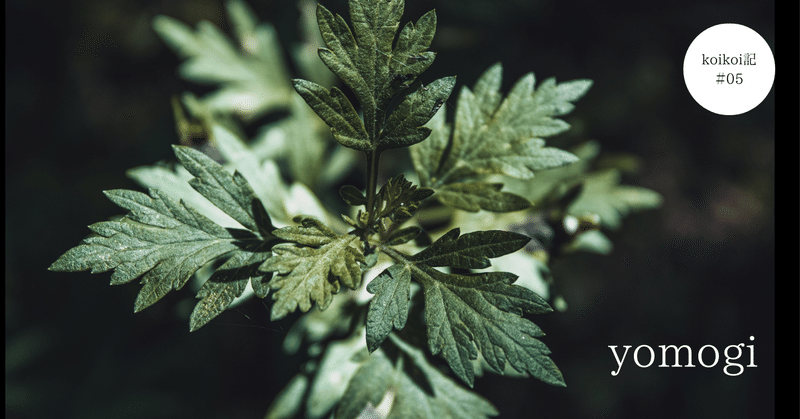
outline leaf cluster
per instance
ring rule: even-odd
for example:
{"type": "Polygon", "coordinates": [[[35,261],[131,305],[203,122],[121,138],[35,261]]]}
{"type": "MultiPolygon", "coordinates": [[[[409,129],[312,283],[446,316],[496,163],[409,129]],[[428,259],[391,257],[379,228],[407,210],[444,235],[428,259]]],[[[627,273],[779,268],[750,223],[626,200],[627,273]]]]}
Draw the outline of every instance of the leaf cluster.
{"type": "Polygon", "coordinates": [[[552,77],[537,84],[532,72],[519,79],[505,96],[501,93],[502,65],[492,65],[471,88],[461,87],[451,124],[442,108],[456,86],[454,75],[423,84],[422,73],[433,64],[437,54],[429,50],[438,23],[434,10],[400,28],[403,0],[349,0],[350,24],[320,4],[314,10],[319,32],[306,35],[322,44],[315,65],[305,56],[295,54],[304,79],[290,79],[271,25],[259,23],[241,0],[227,2],[236,44],[205,21],[194,31],[170,18],[159,16],[153,23],[158,34],[182,57],[181,76],[192,81],[220,86],[218,91],[199,99],[190,94],[173,102],[180,138],[206,137],[225,162],[221,164],[196,149],[175,145],[178,168],[162,165],[133,169],[128,174],[149,190],[149,194],[126,190],[105,191],[109,200],[129,211],[123,218],[91,224],[92,235],[57,259],[50,271],[112,271],[112,286],[141,278],[142,288],[134,305],[137,313],[194,278],[199,283],[189,329],[196,331],[249,292],[263,299],[272,291],[271,320],[280,320],[298,309],[305,313],[286,337],[285,350],[294,354],[305,343],[318,362],[310,362],[276,399],[266,417],[287,418],[298,414],[305,402],[305,417],[355,418],[390,399],[389,417],[484,418],[498,413],[491,403],[453,381],[431,364],[417,344],[444,358],[452,373],[471,388],[483,368],[535,378],[559,387],[566,383],[542,341],[543,331],[524,315],[549,313],[547,260],[559,236],[548,223],[561,221],[573,239],[565,248],[610,252],[610,242],[598,229],[616,229],[628,212],[659,206],[662,197],[648,189],[620,185],[620,172],[613,168],[589,173],[588,164],[598,152],[591,142],[570,152],[546,145],[545,140],[570,128],[563,119],[591,86],[589,79],[557,83],[552,77]],[[345,152],[362,151],[367,160],[365,190],[345,184],[338,195],[354,209],[342,222],[326,210],[316,197],[333,195],[353,157],[327,149],[331,136],[345,152]],[[387,149],[409,147],[417,185],[399,173],[378,186],[380,154],[387,149]],[[290,114],[247,144],[231,113],[246,122],[279,107],[290,114]],[[447,214],[437,234],[424,221],[438,212],[447,214]],[[332,81],[335,74],[352,92],[359,107],[332,81]],[[362,279],[380,260],[380,273],[369,282],[362,279]]]}

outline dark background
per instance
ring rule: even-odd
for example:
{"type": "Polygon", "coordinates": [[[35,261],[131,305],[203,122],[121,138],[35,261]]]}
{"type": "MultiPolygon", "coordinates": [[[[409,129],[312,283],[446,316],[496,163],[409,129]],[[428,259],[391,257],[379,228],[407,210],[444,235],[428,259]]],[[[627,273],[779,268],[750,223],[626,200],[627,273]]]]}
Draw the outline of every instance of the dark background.
{"type": "MultiPolygon", "coordinates": [[[[775,88],[760,106],[740,116],[718,116],[700,107],[687,92],[682,75],[683,56],[695,36],[715,23],[741,23],[761,34],[776,54],[774,2],[749,0],[729,2],[451,1],[409,1],[403,23],[435,7],[440,25],[432,49],[440,54],[424,79],[457,74],[459,85],[470,85],[495,61],[504,62],[504,92],[522,75],[533,70],[539,80],[555,75],[559,81],[590,77],[595,84],[567,120],[574,125],[566,139],[598,139],[606,152],[630,152],[643,157],[642,169],[625,177],[625,182],[654,189],[665,197],[663,208],[627,217],[621,230],[609,234],[616,246],[611,256],[582,255],[553,266],[560,291],[570,310],[533,319],[549,334],[544,338],[569,387],[550,387],[540,382],[490,375],[476,380],[475,390],[496,404],[503,418],[762,418],[775,416],[774,213],[775,88]],[[632,364],[632,349],[639,345],[688,344],[696,351],[707,343],[720,349],[720,362],[715,368],[656,368],[641,369],[632,364]],[[756,365],[735,378],[723,374],[725,346],[754,343],[756,365]],[[607,345],[633,345],[619,377],[609,375],[617,366],[607,345]]],[[[45,268],[88,233],[87,225],[121,212],[101,194],[102,189],[139,188],[124,175],[126,169],[173,158],[169,145],[177,142],[168,98],[193,87],[176,77],[178,60],[151,31],[150,21],[161,13],[191,24],[205,18],[227,29],[222,5],[215,1],[84,0],[68,2],[6,1],[6,416],[14,418],[259,418],[304,358],[282,356],[279,346],[294,317],[270,324],[268,306],[257,300],[222,315],[198,332],[188,333],[188,318],[195,301],[189,290],[174,292],[140,314],[132,314],[139,285],[108,286],[110,274],[52,273],[45,268]]],[[[296,3],[251,1],[258,17],[275,25],[285,46],[298,40],[296,3]]],[[[333,12],[348,14],[342,0],[324,3],[333,12]]]]}

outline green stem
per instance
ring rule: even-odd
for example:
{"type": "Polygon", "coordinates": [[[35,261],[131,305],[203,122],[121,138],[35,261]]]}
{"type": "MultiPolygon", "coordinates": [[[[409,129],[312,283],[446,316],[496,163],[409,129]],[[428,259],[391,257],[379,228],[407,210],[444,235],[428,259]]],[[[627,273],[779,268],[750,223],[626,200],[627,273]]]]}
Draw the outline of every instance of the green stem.
{"type": "Polygon", "coordinates": [[[379,160],[380,151],[374,150],[365,153],[367,160],[367,204],[366,209],[368,213],[368,221],[364,238],[365,246],[369,246],[368,241],[368,237],[374,233],[373,227],[376,215],[375,210],[375,205],[379,160]]]}

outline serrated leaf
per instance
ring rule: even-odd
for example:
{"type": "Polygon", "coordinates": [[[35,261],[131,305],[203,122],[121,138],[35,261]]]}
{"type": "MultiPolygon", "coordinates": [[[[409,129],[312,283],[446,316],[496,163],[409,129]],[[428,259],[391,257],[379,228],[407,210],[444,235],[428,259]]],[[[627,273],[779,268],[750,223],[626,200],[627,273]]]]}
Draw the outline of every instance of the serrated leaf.
{"type": "MultiPolygon", "coordinates": [[[[549,356],[550,352],[544,344],[536,338],[544,335],[537,325],[520,316],[524,313],[545,313],[553,310],[540,296],[524,287],[513,285],[518,276],[507,272],[487,272],[475,274],[442,273],[433,266],[449,266],[463,268],[483,268],[489,266],[488,258],[505,255],[523,247],[529,238],[518,234],[500,231],[475,232],[459,237],[459,229],[453,229],[426,249],[413,256],[406,256],[388,248],[383,249],[398,262],[392,269],[392,274],[382,277],[381,287],[396,277],[405,281],[405,271],[423,287],[429,350],[434,354],[442,353],[454,373],[471,387],[474,380],[472,361],[481,353],[488,364],[496,371],[503,371],[507,361],[517,372],[526,372],[549,384],[564,386],[563,377],[549,356]]],[[[391,315],[373,319],[377,330],[384,332],[402,311],[392,308],[391,315]]],[[[389,297],[380,295],[380,289],[373,300],[387,301],[389,297]]],[[[397,283],[387,289],[397,294],[397,283]]],[[[381,334],[375,333],[376,345],[381,334]]],[[[376,309],[375,314],[384,313],[376,309]]]]}
{"type": "Polygon", "coordinates": [[[456,77],[452,76],[439,79],[426,86],[422,86],[414,92],[407,95],[386,121],[386,125],[378,139],[378,149],[387,149],[410,146],[426,139],[432,130],[422,125],[429,121],[450,95],[455,84],[456,77]]]}
{"type": "Polygon", "coordinates": [[[583,191],[567,210],[570,215],[581,216],[588,214],[597,214],[600,218],[600,224],[604,227],[614,230],[620,228],[622,218],[633,211],[656,208],[660,206],[663,199],[660,194],[647,188],[624,185],[619,185],[620,179],[620,172],[615,169],[609,169],[604,171],[588,174],[585,179],[583,191]]]}
{"type": "Polygon", "coordinates": [[[263,206],[244,177],[237,172],[232,175],[203,153],[188,147],[175,145],[173,148],[178,159],[185,168],[196,177],[189,181],[190,185],[202,195],[242,225],[252,231],[259,230],[270,231],[274,229],[263,206]],[[256,220],[261,221],[261,226],[256,220]]]}
{"type": "Polygon", "coordinates": [[[352,89],[360,103],[364,113],[362,131],[354,119],[352,107],[340,93],[333,90],[329,93],[321,87],[301,84],[295,79],[295,87],[316,113],[326,121],[341,144],[364,152],[379,152],[389,148],[403,147],[420,142],[427,137],[430,129],[422,127],[449,96],[455,82],[453,77],[443,78],[417,90],[409,89],[419,75],[432,64],[435,54],[427,50],[435,33],[436,17],[433,11],[426,13],[414,24],[406,23],[395,44],[394,39],[404,7],[404,1],[392,0],[382,2],[370,0],[354,0],[349,3],[353,31],[339,14],[335,15],[321,5],[317,5],[317,18],[321,34],[327,48],[319,48],[319,56],[326,66],[352,89]],[[405,96],[393,113],[386,118],[390,102],[399,95],[405,96]]]}
{"type": "Polygon", "coordinates": [[[371,301],[367,316],[366,331],[367,346],[370,353],[375,351],[390,333],[393,327],[400,330],[404,327],[407,320],[409,307],[411,273],[408,267],[400,264],[396,264],[387,268],[367,285],[367,291],[376,295],[371,301]]]}
{"type": "Polygon", "coordinates": [[[248,252],[243,244],[264,242],[264,238],[245,231],[222,228],[182,202],[177,202],[157,190],[151,190],[150,195],[130,190],[113,190],[104,192],[110,200],[131,212],[119,221],[100,222],[89,226],[98,236],[86,238],[83,244],[69,250],[50,266],[49,270],[69,272],[88,270],[97,273],[114,269],[111,279],[111,285],[126,283],[144,275],[141,281],[144,285],[136,300],[135,311],[140,311],[156,302],[172,289],[180,289],[199,268],[220,256],[235,252],[248,252]]]}
{"type": "Polygon", "coordinates": [[[549,356],[550,350],[535,337],[543,336],[543,332],[533,323],[521,317],[521,312],[544,313],[551,311],[549,305],[535,293],[523,287],[512,285],[517,275],[501,272],[490,272],[472,275],[445,274],[423,265],[415,277],[423,286],[425,294],[426,320],[428,327],[428,345],[433,354],[442,353],[455,374],[471,387],[474,381],[474,371],[471,361],[477,358],[477,351],[481,352],[489,365],[497,371],[503,371],[507,360],[516,371],[528,373],[549,384],[564,386],[563,377],[549,356]]]}
{"type": "MultiPolygon", "coordinates": [[[[592,83],[587,80],[578,80],[557,85],[553,79],[547,79],[534,89],[535,80],[532,73],[522,77],[512,88],[504,100],[500,92],[502,66],[498,63],[488,69],[479,79],[472,90],[462,87],[456,107],[455,121],[452,128],[443,122],[444,117],[433,122],[427,126],[435,130],[431,135],[431,140],[413,146],[411,154],[422,185],[431,187],[438,191],[447,185],[466,183],[487,175],[503,175],[525,179],[533,177],[535,172],[568,164],[578,159],[570,153],[553,147],[546,147],[543,138],[561,133],[569,127],[565,122],[554,117],[566,114],[573,108],[572,102],[581,97],[592,83]]],[[[437,197],[474,210],[481,207],[475,197],[460,200],[452,194],[443,194],[437,197]]]]}
{"type": "Polygon", "coordinates": [[[404,364],[400,364],[396,367],[394,385],[396,389],[394,405],[386,419],[416,418],[467,419],[481,419],[499,415],[497,409],[488,401],[479,395],[464,388],[440,372],[437,368],[430,364],[422,351],[411,346],[401,340],[394,335],[390,335],[394,344],[408,356],[411,366],[421,371],[422,377],[414,378],[404,371],[404,364]],[[418,381],[425,379],[424,385],[418,381]]]}
{"type": "Polygon", "coordinates": [[[223,312],[235,299],[242,295],[248,282],[252,282],[253,287],[259,297],[264,298],[268,289],[267,283],[273,274],[258,272],[258,267],[271,256],[270,247],[262,243],[248,248],[246,252],[239,252],[235,254],[219,267],[206,282],[202,285],[197,294],[201,301],[197,303],[190,317],[190,331],[195,331],[223,312]]]}
{"type": "Polygon", "coordinates": [[[464,183],[458,183],[446,184],[437,190],[437,198],[444,204],[459,209],[471,212],[475,212],[482,210],[497,212],[509,212],[521,210],[530,207],[531,203],[526,199],[518,195],[507,192],[500,192],[504,184],[501,183],[475,182],[468,182],[464,183]]]}
{"type": "Polygon", "coordinates": [[[277,290],[273,295],[272,320],[281,319],[298,308],[305,313],[310,309],[312,300],[317,303],[320,310],[326,310],[332,299],[332,295],[339,291],[340,282],[352,289],[356,289],[361,283],[361,268],[358,262],[364,263],[363,249],[357,237],[352,235],[338,235],[318,221],[311,219],[301,219],[302,227],[291,226],[276,230],[273,234],[282,239],[292,241],[296,244],[280,244],[272,248],[274,256],[266,260],[259,270],[278,273],[269,283],[269,288],[277,290]]]}
{"type": "Polygon", "coordinates": [[[230,17],[238,45],[234,44],[220,29],[206,21],[201,21],[195,31],[184,24],[168,16],[157,16],[153,21],[153,28],[163,41],[181,57],[186,59],[178,69],[182,77],[196,83],[218,85],[219,89],[201,98],[201,105],[212,113],[235,113],[246,120],[250,120],[270,110],[288,105],[292,99],[291,87],[288,83],[288,73],[274,27],[268,24],[256,24],[256,19],[251,10],[241,1],[235,0],[227,2],[227,12],[230,17]]]}
{"type": "Polygon", "coordinates": [[[349,100],[338,88],[334,87],[329,91],[316,83],[294,78],[293,83],[295,89],[321,119],[331,127],[332,135],[341,145],[361,151],[367,151],[373,149],[363,123],[349,100]]]}
{"type": "MultiPolygon", "coordinates": [[[[111,201],[130,212],[120,220],[96,223],[89,227],[99,236],[86,238],[83,244],[71,249],[51,265],[50,269],[58,271],[78,271],[90,269],[94,273],[114,269],[111,279],[112,285],[125,283],[142,276],[142,288],[136,299],[134,310],[138,312],[153,304],[173,289],[180,289],[198,269],[219,257],[228,255],[231,269],[239,261],[248,260],[255,264],[254,258],[263,262],[270,254],[269,250],[275,241],[271,219],[245,179],[239,173],[229,174],[218,164],[201,153],[186,147],[175,146],[175,154],[195,177],[188,181],[202,196],[250,230],[221,227],[182,201],[176,201],[167,194],[156,189],[150,189],[150,195],[130,190],[114,190],[104,192],[111,201]]],[[[192,319],[192,330],[196,330],[227,307],[237,295],[229,299],[230,289],[207,289],[201,297],[217,302],[192,319]]],[[[245,269],[220,273],[215,279],[225,278],[226,283],[246,283],[251,280],[261,296],[266,294],[263,283],[264,273],[253,274],[245,269]]]]}
{"type": "Polygon", "coordinates": [[[388,217],[394,221],[402,221],[411,217],[418,208],[421,201],[433,195],[434,191],[429,188],[420,188],[405,179],[404,174],[400,174],[388,180],[381,188],[377,194],[377,198],[375,201],[375,211],[377,214],[377,219],[388,217]]]}
{"type": "Polygon", "coordinates": [[[437,240],[427,248],[410,258],[412,261],[434,267],[446,266],[469,269],[482,269],[491,266],[489,259],[499,257],[516,251],[522,248],[529,242],[530,238],[521,234],[501,230],[481,231],[469,233],[459,236],[460,228],[454,228],[437,240]]]}
{"type": "Polygon", "coordinates": [[[499,414],[491,403],[479,395],[462,387],[429,363],[422,351],[407,344],[392,334],[392,342],[400,350],[395,366],[382,350],[377,350],[362,364],[350,380],[347,389],[341,399],[335,413],[334,419],[352,419],[360,417],[370,417],[374,413],[385,416],[387,411],[376,412],[378,407],[389,407],[387,418],[402,419],[412,418],[419,419],[437,418],[444,419],[482,419],[499,414]]]}

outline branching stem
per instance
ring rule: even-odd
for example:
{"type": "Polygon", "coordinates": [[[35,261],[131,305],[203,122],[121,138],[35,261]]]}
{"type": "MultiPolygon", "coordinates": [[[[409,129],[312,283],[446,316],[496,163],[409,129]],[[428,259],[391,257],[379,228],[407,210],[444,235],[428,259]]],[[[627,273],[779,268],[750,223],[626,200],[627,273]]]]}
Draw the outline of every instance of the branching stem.
{"type": "Polygon", "coordinates": [[[380,151],[376,150],[373,150],[365,153],[367,161],[367,187],[366,191],[367,195],[367,204],[366,209],[368,213],[368,220],[364,240],[367,252],[369,250],[368,237],[374,233],[373,228],[376,218],[375,204],[377,184],[380,151]]]}

